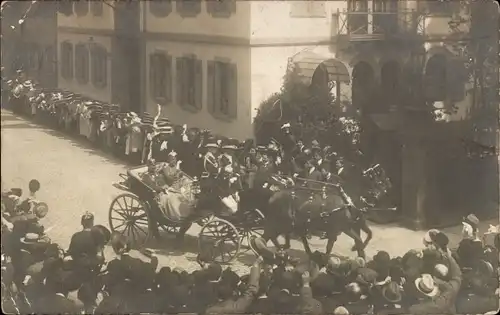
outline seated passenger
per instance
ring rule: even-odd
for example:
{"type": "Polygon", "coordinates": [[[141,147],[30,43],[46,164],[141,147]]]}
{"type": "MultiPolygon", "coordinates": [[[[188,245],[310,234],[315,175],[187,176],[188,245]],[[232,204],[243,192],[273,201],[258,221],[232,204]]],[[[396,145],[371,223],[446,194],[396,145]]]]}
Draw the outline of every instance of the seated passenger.
{"type": "Polygon", "coordinates": [[[147,172],[141,175],[141,179],[145,184],[153,189],[158,192],[162,191],[168,188],[167,182],[163,173],[158,171],[155,159],[150,159],[147,163],[148,168],[147,172]]]}
{"type": "Polygon", "coordinates": [[[182,172],[180,169],[180,164],[183,162],[177,160],[177,154],[174,150],[168,154],[167,161],[167,162],[162,168],[162,172],[165,178],[167,186],[171,186],[176,182],[177,182],[180,177],[182,177],[182,172]]]}

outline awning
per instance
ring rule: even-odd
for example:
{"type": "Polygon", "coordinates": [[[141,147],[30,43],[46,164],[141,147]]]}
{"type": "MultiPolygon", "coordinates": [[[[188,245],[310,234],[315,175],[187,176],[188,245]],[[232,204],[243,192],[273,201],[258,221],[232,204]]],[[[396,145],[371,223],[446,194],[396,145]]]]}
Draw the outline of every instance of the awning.
{"type": "Polygon", "coordinates": [[[344,63],[336,59],[332,59],[315,53],[309,52],[305,52],[297,55],[292,58],[292,62],[297,72],[297,73],[304,83],[311,84],[312,77],[318,66],[322,65],[327,70],[329,77],[330,81],[350,82],[350,77],[348,69],[344,63]]]}

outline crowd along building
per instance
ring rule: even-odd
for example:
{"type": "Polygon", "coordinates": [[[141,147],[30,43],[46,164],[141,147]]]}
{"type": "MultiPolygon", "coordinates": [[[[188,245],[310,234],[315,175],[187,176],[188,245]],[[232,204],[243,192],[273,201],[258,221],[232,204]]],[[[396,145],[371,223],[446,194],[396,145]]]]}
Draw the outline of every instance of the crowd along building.
{"type": "MultiPolygon", "coordinates": [[[[426,143],[437,135],[424,131],[418,123],[419,103],[430,105],[442,113],[443,127],[466,121],[476,102],[477,94],[469,93],[474,86],[465,70],[464,54],[456,43],[470,40],[470,7],[453,1],[391,0],[301,1],[265,1],[205,0],[163,1],[79,1],[71,3],[71,9],[57,15],[59,87],[88,95],[101,100],[119,104],[127,110],[155,112],[158,103],[162,106],[162,114],[177,123],[184,123],[241,139],[253,136],[252,121],[261,102],[280,89],[284,75],[293,68],[304,83],[329,87],[337,97],[337,105],[348,104],[361,112],[365,133],[366,152],[386,165],[392,180],[400,190],[398,203],[409,225],[420,227],[430,212],[445,206],[442,198],[433,193],[439,184],[434,175],[439,167],[429,167],[432,158],[426,143]],[[417,95],[421,98],[408,99],[409,95],[417,95]],[[456,109],[451,113],[443,113],[450,108],[456,109]]],[[[492,40],[498,42],[498,32],[491,31],[492,40]]]]}

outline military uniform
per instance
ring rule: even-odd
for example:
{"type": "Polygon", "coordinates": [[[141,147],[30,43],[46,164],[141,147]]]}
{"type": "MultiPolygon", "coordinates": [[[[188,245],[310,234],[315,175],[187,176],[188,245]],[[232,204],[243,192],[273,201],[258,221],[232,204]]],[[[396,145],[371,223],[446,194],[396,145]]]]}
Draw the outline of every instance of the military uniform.
{"type": "Polygon", "coordinates": [[[204,156],[203,163],[205,172],[213,176],[217,175],[219,172],[219,162],[217,156],[215,155],[211,152],[207,152],[204,156]]]}

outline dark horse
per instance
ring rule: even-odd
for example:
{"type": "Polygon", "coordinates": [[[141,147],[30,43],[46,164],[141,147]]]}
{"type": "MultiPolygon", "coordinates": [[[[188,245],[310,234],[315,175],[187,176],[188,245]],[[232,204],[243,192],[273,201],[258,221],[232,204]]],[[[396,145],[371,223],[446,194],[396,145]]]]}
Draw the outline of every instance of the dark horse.
{"type": "Polygon", "coordinates": [[[241,201],[246,207],[255,207],[262,211],[266,217],[263,237],[266,241],[271,240],[276,247],[281,247],[277,240],[278,236],[282,235],[286,238],[284,248],[289,248],[291,235],[298,235],[303,243],[306,253],[310,254],[311,252],[307,239],[309,234],[320,232],[324,233],[327,238],[326,254],[331,254],[335,242],[340,234],[344,233],[353,239],[355,243],[353,250],[357,251],[359,256],[365,257],[364,249],[373,236],[364,218],[362,211],[353,206],[346,198],[348,198],[340,187],[332,187],[324,192],[296,186],[275,192],[259,187],[258,188],[240,193],[241,201]],[[360,234],[361,229],[368,235],[364,242],[360,234]]]}

